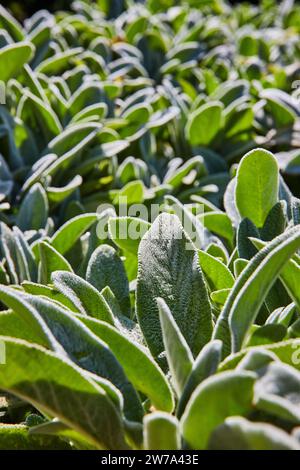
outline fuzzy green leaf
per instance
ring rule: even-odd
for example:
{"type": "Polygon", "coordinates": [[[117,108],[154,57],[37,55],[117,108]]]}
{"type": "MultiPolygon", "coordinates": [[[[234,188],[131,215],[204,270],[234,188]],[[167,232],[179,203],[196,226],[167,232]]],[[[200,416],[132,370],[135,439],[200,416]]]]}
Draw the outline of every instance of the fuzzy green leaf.
{"type": "Polygon", "coordinates": [[[168,305],[180,330],[187,342],[193,354],[197,354],[210,339],[212,331],[212,322],[211,309],[201,270],[198,261],[196,252],[192,249],[190,241],[181,226],[178,217],[163,212],[155,221],[140,243],[138,256],[139,260],[136,303],[138,320],[151,352],[157,358],[164,350],[161,328],[160,329],[158,309],[155,298],[161,297],[168,305]]]}
{"type": "Polygon", "coordinates": [[[235,194],[236,205],[241,216],[249,218],[258,228],[262,227],[269,212],[276,203],[278,199],[279,179],[279,171],[277,162],[274,156],[269,152],[262,149],[257,149],[250,152],[244,156],[239,165],[237,175],[237,182],[235,194]]]}

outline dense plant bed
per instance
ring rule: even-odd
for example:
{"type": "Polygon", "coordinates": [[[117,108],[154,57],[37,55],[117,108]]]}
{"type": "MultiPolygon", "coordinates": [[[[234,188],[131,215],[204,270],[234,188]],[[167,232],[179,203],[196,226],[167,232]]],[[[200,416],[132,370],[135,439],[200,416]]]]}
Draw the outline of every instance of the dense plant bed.
{"type": "Polygon", "coordinates": [[[2,104],[0,108],[0,283],[0,449],[300,449],[300,441],[300,169],[300,41],[300,8],[289,2],[265,2],[261,7],[233,6],[221,1],[121,1],[90,3],[75,1],[72,14],[41,11],[21,25],[0,6],[0,72],[2,104]]]}

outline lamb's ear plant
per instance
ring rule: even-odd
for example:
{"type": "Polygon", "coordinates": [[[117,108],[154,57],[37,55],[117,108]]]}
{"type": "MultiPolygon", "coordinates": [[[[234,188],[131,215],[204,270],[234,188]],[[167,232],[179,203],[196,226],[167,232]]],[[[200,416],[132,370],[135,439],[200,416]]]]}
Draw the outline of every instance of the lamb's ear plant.
{"type": "Polygon", "coordinates": [[[72,11],[52,14],[44,10],[20,24],[0,5],[0,79],[5,85],[5,103],[0,105],[0,416],[0,449],[161,449],[300,449],[300,235],[299,160],[300,136],[299,90],[294,85],[300,78],[299,59],[300,7],[286,1],[284,7],[268,2],[256,7],[242,4],[234,7],[218,2],[175,2],[150,0],[146,2],[73,2],[72,11]]]}

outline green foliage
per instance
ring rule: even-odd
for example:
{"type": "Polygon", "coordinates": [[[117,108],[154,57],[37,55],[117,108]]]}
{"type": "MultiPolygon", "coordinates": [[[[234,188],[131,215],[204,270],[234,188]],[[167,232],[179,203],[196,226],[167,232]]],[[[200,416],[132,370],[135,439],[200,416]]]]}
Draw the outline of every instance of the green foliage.
{"type": "Polygon", "coordinates": [[[300,7],[287,1],[284,7],[268,1],[255,8],[248,5],[230,6],[221,0],[177,2],[171,0],[139,2],[121,0],[94,2],[74,1],[71,13],[41,11],[21,24],[0,6],[0,78],[5,86],[5,103],[0,105],[0,413],[0,447],[10,449],[163,449],[299,449],[300,401],[300,236],[299,165],[300,131],[299,92],[294,85],[299,78],[300,7]],[[13,400],[19,400],[18,413],[14,412],[13,400]]]}

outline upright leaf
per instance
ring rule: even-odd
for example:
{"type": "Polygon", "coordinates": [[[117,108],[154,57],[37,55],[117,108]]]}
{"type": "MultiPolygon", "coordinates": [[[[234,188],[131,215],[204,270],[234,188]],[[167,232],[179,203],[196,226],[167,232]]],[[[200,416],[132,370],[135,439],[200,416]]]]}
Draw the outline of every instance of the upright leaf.
{"type": "Polygon", "coordinates": [[[210,339],[212,331],[212,322],[211,309],[201,270],[198,263],[197,254],[191,247],[191,243],[184,231],[177,217],[163,212],[155,221],[140,243],[138,256],[139,262],[136,301],[137,316],[145,338],[152,353],[157,358],[164,350],[163,340],[159,320],[159,316],[156,298],[161,297],[168,305],[181,332],[185,338],[193,354],[197,354],[210,339]]]}
{"type": "Polygon", "coordinates": [[[186,128],[186,134],[187,138],[192,145],[204,146],[208,146],[211,142],[220,129],[222,125],[222,113],[223,107],[222,103],[218,102],[211,102],[203,105],[197,110],[190,114],[186,128]]]}
{"type": "Polygon", "coordinates": [[[45,227],[47,221],[48,213],[48,202],[46,193],[40,183],[35,183],[29,190],[21,204],[17,219],[17,224],[20,229],[24,231],[27,230],[38,230],[45,227]]]}
{"type": "Polygon", "coordinates": [[[271,153],[262,149],[257,149],[251,151],[244,156],[239,165],[237,175],[237,181],[235,195],[236,201],[236,205],[241,216],[249,218],[258,228],[262,227],[269,212],[276,203],[278,199],[279,181],[279,171],[277,161],[271,153]]]}
{"type": "Polygon", "coordinates": [[[171,313],[168,307],[163,299],[157,299],[164,344],[168,363],[170,370],[173,385],[178,396],[180,397],[193,366],[193,358],[192,354],[171,313]]]}
{"type": "Polygon", "coordinates": [[[130,316],[131,306],[130,308],[129,285],[125,270],[122,261],[113,247],[106,245],[100,245],[94,252],[91,257],[87,266],[86,279],[92,285],[99,291],[100,291],[107,286],[109,286],[117,299],[124,315],[130,316]]]}
{"type": "Polygon", "coordinates": [[[15,77],[21,72],[22,68],[28,61],[32,55],[34,50],[34,46],[30,43],[25,41],[7,45],[7,46],[0,48],[0,57],[1,67],[0,76],[0,80],[6,82],[10,79],[15,77]]]}

